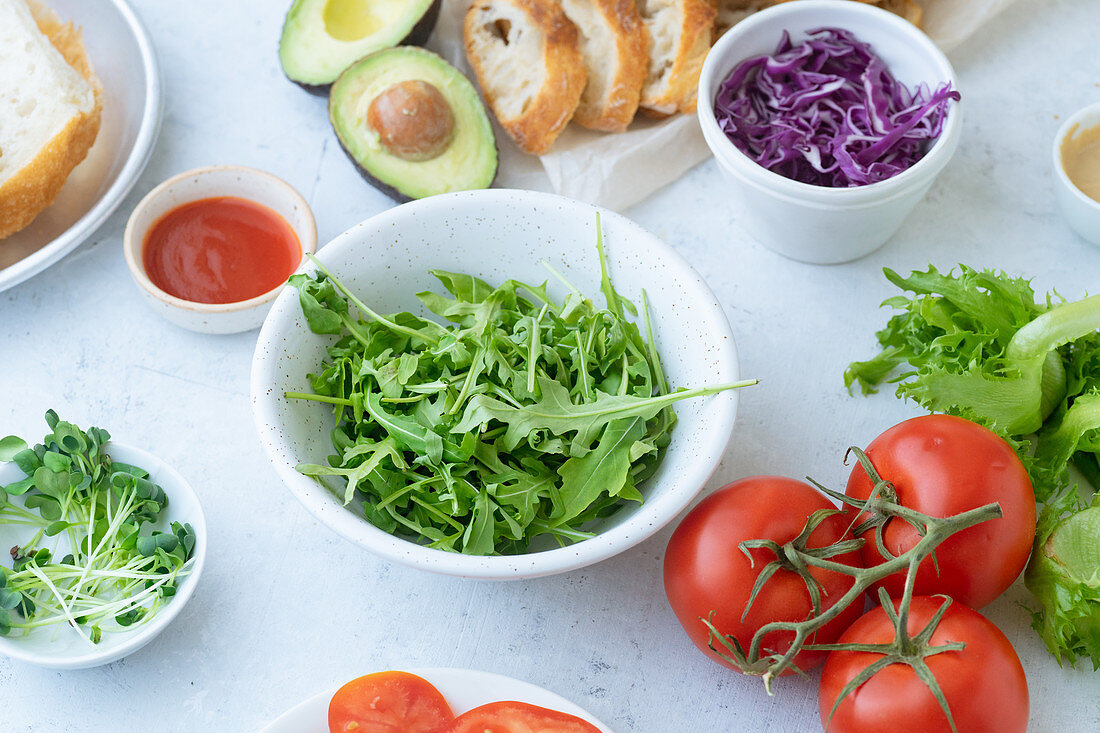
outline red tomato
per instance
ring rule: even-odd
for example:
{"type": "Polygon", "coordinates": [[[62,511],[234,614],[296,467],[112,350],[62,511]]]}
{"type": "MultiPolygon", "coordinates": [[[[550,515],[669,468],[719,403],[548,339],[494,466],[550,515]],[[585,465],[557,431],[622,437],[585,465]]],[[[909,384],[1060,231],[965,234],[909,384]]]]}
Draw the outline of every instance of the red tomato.
{"type": "MultiPolygon", "coordinates": [[[[1003,593],[1024,569],[1033,543],[1036,523],[1036,507],[1031,483],[1024,467],[1014,450],[996,434],[970,421],[949,415],[928,415],[907,420],[882,433],[865,451],[880,476],[893,484],[900,504],[931,516],[947,517],[997,501],[1004,515],[953,535],[934,551],[939,568],[938,576],[931,558],[926,558],[919,567],[914,591],[916,595],[945,594],[972,608],[982,608],[1003,593]]],[[[921,539],[911,525],[895,518],[884,527],[884,545],[895,556],[911,548],[921,539]]],[[[849,478],[846,494],[861,499],[868,497],[874,485],[858,463],[849,478]]],[[[863,534],[866,543],[862,551],[863,564],[869,568],[884,561],[875,544],[873,530],[863,534]]],[[[901,597],[905,580],[904,571],[889,577],[882,583],[892,597],[901,597]]]]}
{"type": "MultiPolygon", "coordinates": [[[[708,656],[726,666],[737,669],[708,648],[709,632],[702,620],[714,611],[712,622],[721,633],[734,636],[747,652],[755,631],[772,621],[803,621],[812,614],[812,602],[804,581],[794,572],[782,568],[766,581],[743,622],[741,618],[759,573],[776,555],[760,548],[751,550],[752,564],[738,545],[745,539],[770,539],[782,545],[799,536],[809,516],[819,509],[836,509],[823,495],[805,483],[783,477],[759,476],[737,480],[707,497],[688,514],[671,537],[664,561],[664,584],[671,607],[694,644],[708,656]]],[[[827,609],[853,585],[850,576],[814,569],[810,573],[821,584],[822,608],[827,609]]],[[[809,537],[808,547],[825,547],[844,537],[849,519],[840,514],[828,517],[809,537]]],[[[818,632],[808,643],[830,643],[862,613],[862,603],[854,603],[818,632]]],[[[776,633],[766,637],[762,648],[782,652],[789,648],[793,633],[776,633]]],[[[823,662],[826,652],[802,650],[794,660],[796,665],[805,670],[823,662]]],[[[850,565],[858,565],[858,551],[830,559],[850,565]]]]}
{"type": "MultiPolygon", "coordinates": [[[[924,658],[943,693],[959,733],[1022,733],[1027,727],[1029,704],[1025,672],[1010,642],[996,626],[975,611],[955,601],[951,605],[930,638],[930,646],[962,641],[966,646],[962,651],[947,651],[924,658]]],[[[825,729],[830,733],[950,733],[949,721],[932,693],[909,665],[895,663],[883,668],[842,700],[825,729]]],[[[819,708],[823,727],[828,722],[830,711],[844,686],[883,655],[872,652],[831,651],[824,667],[819,690],[819,708]]],[[[894,641],[894,626],[880,606],[861,617],[841,637],[838,643],[879,644],[894,641]]],[[[921,633],[946,599],[942,597],[913,597],[907,627],[911,636],[921,633]]]]}
{"type": "Polygon", "coordinates": [[[600,733],[599,729],[578,717],[561,712],[524,703],[512,701],[490,703],[473,709],[456,718],[451,726],[445,729],[445,733],[600,733]]]}
{"type": "Polygon", "coordinates": [[[364,676],[347,683],[336,692],[330,702],[328,718],[330,733],[438,733],[454,720],[453,712],[439,691],[428,681],[416,675],[395,671],[389,671],[364,676]]]}

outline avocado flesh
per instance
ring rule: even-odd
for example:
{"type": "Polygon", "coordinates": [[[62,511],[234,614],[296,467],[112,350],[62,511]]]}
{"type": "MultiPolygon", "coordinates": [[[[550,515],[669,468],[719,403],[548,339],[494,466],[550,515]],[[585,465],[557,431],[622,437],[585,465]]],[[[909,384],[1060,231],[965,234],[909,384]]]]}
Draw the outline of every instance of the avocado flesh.
{"type": "Polygon", "coordinates": [[[294,0],[284,22],[279,49],[280,62],[287,77],[306,87],[323,87],[332,83],[347,67],[365,55],[403,43],[420,44],[427,40],[439,15],[441,0],[294,0]]]}
{"type": "Polygon", "coordinates": [[[403,201],[454,191],[485,188],[491,185],[497,170],[497,148],[489,120],[478,94],[469,80],[444,60],[430,51],[413,47],[399,47],[378,52],[362,59],[346,70],[332,87],[329,103],[330,120],[343,148],[370,182],[396,200],[403,201]],[[382,144],[378,134],[367,125],[367,113],[373,99],[395,84],[412,80],[424,81],[436,87],[447,101],[454,116],[454,133],[448,146],[441,154],[428,160],[412,161],[391,154],[382,144]]]}

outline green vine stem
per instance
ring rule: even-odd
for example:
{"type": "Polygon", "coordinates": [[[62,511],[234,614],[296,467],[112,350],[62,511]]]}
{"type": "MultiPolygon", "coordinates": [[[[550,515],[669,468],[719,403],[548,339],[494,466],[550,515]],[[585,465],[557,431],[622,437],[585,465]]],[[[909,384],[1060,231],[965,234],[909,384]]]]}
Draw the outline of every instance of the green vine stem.
{"type": "Polygon", "coordinates": [[[900,630],[907,629],[909,607],[918,566],[926,558],[932,556],[936,548],[949,537],[961,531],[1003,515],[999,504],[993,503],[949,517],[930,516],[897,504],[894,487],[879,475],[862,450],[854,446],[851,450],[875,485],[867,500],[859,500],[828,489],[812,479],[807,479],[827,495],[858,511],[854,534],[861,534],[874,526],[876,545],[885,562],[870,568],[852,567],[829,558],[864,546],[862,538],[844,540],[825,548],[805,548],[805,539],[824,518],[818,511],[808,519],[806,527],[796,539],[783,545],[769,541],[754,540],[741,543],[742,552],[759,547],[774,552],[777,558],[762,570],[750,596],[745,613],[767,581],[780,568],[794,571],[803,578],[816,610],[820,608],[820,590],[807,569],[813,567],[853,577],[853,585],[834,605],[799,622],[772,622],[757,629],[747,651],[734,637],[722,634],[707,617],[700,619],[710,630],[710,649],[747,674],[761,676],[770,695],[772,680],[788,669],[802,673],[792,661],[817,631],[834,619],[851,604],[860,600],[868,589],[892,574],[907,571],[905,590],[897,613],[900,630]],[[912,525],[921,538],[911,549],[895,557],[886,549],[883,537],[884,526],[893,518],[912,525]],[[786,652],[781,654],[763,649],[764,637],[781,632],[794,633],[794,638],[786,652]]]}

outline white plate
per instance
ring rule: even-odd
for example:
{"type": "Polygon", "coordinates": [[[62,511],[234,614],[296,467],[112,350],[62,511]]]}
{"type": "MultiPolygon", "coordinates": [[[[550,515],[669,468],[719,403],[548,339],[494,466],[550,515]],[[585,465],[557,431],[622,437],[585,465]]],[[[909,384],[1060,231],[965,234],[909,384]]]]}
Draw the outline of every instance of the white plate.
{"type": "Polygon", "coordinates": [[[126,0],[49,0],[49,4],[63,20],[71,20],[82,29],[84,41],[92,65],[103,86],[103,107],[101,127],[87,158],[73,171],[56,200],[25,229],[0,241],[0,292],[48,268],[78,246],[110,216],[131,189],[147,163],[159,131],[162,105],[160,74],[153,47],[144,26],[126,0]]]}
{"type": "MultiPolygon", "coordinates": [[[[459,715],[475,707],[492,702],[511,700],[541,706],[576,716],[594,725],[605,733],[612,733],[610,728],[576,705],[554,693],[532,684],[497,674],[474,670],[447,668],[403,670],[422,677],[432,683],[447,700],[455,714],[459,715]]],[[[262,729],[260,733],[328,733],[327,717],[329,701],[339,687],[318,694],[296,706],[262,729]]]]}

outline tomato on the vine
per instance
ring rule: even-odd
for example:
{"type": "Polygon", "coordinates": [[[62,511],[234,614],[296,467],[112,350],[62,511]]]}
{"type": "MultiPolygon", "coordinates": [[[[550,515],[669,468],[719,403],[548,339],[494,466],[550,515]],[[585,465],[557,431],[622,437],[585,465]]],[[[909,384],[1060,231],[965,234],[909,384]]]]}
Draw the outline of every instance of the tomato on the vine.
{"type": "Polygon", "coordinates": [[[328,719],[330,733],[392,733],[397,730],[406,733],[439,733],[454,720],[453,712],[441,693],[428,681],[414,674],[397,671],[387,671],[360,677],[345,684],[335,693],[329,704],[328,719]]]}
{"type": "MultiPolygon", "coordinates": [[[[685,517],[670,539],[664,562],[664,584],[670,605],[693,643],[706,655],[730,668],[739,668],[709,648],[710,631],[702,619],[709,619],[721,634],[734,637],[746,652],[756,631],[772,621],[800,622],[813,615],[813,604],[806,582],[797,573],[782,567],[764,583],[746,615],[742,618],[758,576],[777,555],[761,547],[748,550],[753,562],[739,546],[744,540],[765,539],[784,545],[799,536],[812,513],[837,508],[820,493],[805,483],[784,477],[756,476],[733,482],[708,496],[685,517]]],[[[828,610],[853,584],[852,578],[841,573],[813,568],[809,572],[820,586],[821,610],[828,610]]],[[[808,537],[807,548],[822,548],[845,538],[848,519],[844,514],[829,515],[808,537]]],[[[818,631],[808,643],[830,643],[860,614],[862,603],[855,603],[818,631]]],[[[784,654],[795,636],[789,632],[774,632],[765,637],[762,650],[784,654]]],[[[804,650],[795,657],[794,664],[806,670],[824,661],[825,652],[804,650]]],[[[858,552],[849,552],[829,559],[848,565],[858,565],[858,552]]]]}
{"type": "MultiPolygon", "coordinates": [[[[948,517],[995,502],[1000,505],[1004,517],[987,521],[947,538],[919,567],[914,588],[915,595],[945,594],[972,608],[982,608],[1003,593],[1024,569],[1034,540],[1037,511],[1028,473],[1013,449],[1000,437],[976,423],[951,415],[927,415],[905,421],[880,434],[864,451],[881,478],[893,485],[899,504],[931,516],[948,517]]],[[[895,557],[914,546],[921,539],[912,525],[893,517],[883,527],[884,546],[895,557]]],[[[867,499],[875,485],[858,463],[849,477],[846,494],[858,499],[867,499]]],[[[874,530],[862,532],[865,544],[861,552],[865,568],[885,562],[875,542],[874,530]]],[[[893,598],[902,595],[906,574],[900,571],[881,582],[893,598]]]]}
{"type": "MultiPolygon", "coordinates": [[[[938,652],[922,657],[944,697],[958,733],[1021,733],[1026,730],[1029,710],[1028,691],[1024,670],[1010,642],[996,626],[975,611],[955,601],[949,607],[926,643],[931,648],[958,641],[966,645],[964,649],[938,652]]],[[[837,650],[830,653],[824,667],[819,689],[819,709],[823,727],[829,733],[951,733],[949,721],[932,690],[907,663],[895,663],[885,666],[843,698],[829,717],[843,688],[867,668],[883,659],[883,654],[870,651],[837,650]]],[[[860,617],[838,640],[838,644],[889,644],[895,640],[895,626],[881,606],[860,617]]],[[[911,637],[920,635],[947,599],[940,597],[913,597],[906,627],[911,637]]]]}

